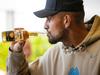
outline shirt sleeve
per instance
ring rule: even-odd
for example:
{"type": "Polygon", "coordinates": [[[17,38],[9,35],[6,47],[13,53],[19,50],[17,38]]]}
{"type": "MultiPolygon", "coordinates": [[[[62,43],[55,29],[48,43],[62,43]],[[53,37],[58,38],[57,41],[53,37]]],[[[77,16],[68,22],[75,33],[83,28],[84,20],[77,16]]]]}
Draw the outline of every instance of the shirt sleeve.
{"type": "Polygon", "coordinates": [[[9,55],[7,61],[7,75],[43,75],[43,71],[41,61],[40,63],[40,59],[38,59],[35,61],[31,63],[30,64],[26,61],[25,56],[23,52],[17,52],[19,53],[15,52],[11,52],[10,50],[9,55]]]}
{"type": "Polygon", "coordinates": [[[31,75],[28,67],[28,64],[23,53],[23,52],[18,53],[12,52],[10,52],[7,60],[7,75],[31,75]]]}

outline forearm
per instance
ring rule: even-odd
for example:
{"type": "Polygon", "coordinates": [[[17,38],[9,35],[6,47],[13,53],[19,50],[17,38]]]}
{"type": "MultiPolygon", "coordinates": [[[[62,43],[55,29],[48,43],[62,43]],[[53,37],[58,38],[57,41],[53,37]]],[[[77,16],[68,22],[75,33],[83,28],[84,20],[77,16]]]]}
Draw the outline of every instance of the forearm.
{"type": "Polygon", "coordinates": [[[10,52],[8,57],[7,64],[7,71],[8,75],[43,75],[42,72],[42,63],[41,65],[40,60],[37,61],[32,63],[29,67],[28,64],[25,58],[25,56],[23,52],[23,46],[21,42],[16,42],[18,43],[13,44],[15,43],[12,43],[9,49],[10,52]]]}
{"type": "Polygon", "coordinates": [[[26,60],[25,61],[25,57],[23,53],[21,52],[19,53],[11,52],[8,58],[7,63],[7,71],[8,75],[30,75],[29,69],[28,68],[28,64],[26,60]]]}

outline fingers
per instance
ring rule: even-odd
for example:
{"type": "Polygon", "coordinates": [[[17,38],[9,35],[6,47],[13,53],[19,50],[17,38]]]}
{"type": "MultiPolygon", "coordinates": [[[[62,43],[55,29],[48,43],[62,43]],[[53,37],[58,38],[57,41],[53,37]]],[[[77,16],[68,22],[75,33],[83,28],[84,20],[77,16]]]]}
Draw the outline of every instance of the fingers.
{"type": "Polygon", "coordinates": [[[10,48],[14,51],[17,52],[22,51],[23,48],[25,44],[25,41],[21,40],[19,41],[17,41],[11,42],[10,48]]]}
{"type": "Polygon", "coordinates": [[[13,50],[14,45],[18,42],[14,41],[10,43],[10,48],[13,50]]]}
{"type": "Polygon", "coordinates": [[[17,41],[14,41],[9,44],[12,46],[14,46],[15,43],[17,43],[17,41]]]}

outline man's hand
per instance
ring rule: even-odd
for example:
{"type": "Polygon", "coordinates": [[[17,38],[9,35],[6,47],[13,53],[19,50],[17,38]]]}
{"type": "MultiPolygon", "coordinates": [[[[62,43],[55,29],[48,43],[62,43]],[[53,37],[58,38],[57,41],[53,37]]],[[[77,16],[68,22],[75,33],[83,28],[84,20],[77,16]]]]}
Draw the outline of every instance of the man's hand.
{"type": "Polygon", "coordinates": [[[14,52],[21,52],[23,49],[25,42],[26,41],[21,41],[23,40],[16,42],[11,42],[10,49],[14,52]]]}

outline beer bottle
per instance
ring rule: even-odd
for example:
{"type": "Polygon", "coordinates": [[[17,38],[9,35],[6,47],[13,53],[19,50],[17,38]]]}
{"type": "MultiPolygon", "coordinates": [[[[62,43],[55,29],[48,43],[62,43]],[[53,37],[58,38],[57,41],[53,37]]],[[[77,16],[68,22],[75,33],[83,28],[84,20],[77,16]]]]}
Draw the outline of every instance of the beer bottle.
{"type": "Polygon", "coordinates": [[[15,28],[15,29],[10,31],[6,31],[2,32],[2,41],[4,42],[8,42],[6,41],[10,42],[8,41],[14,41],[25,40],[29,38],[29,36],[38,36],[38,32],[29,32],[27,31],[23,28],[15,28]]]}

